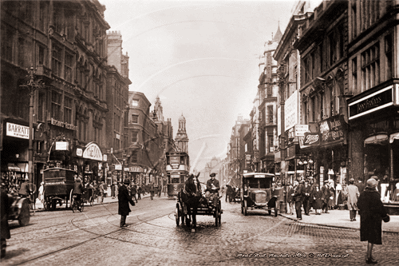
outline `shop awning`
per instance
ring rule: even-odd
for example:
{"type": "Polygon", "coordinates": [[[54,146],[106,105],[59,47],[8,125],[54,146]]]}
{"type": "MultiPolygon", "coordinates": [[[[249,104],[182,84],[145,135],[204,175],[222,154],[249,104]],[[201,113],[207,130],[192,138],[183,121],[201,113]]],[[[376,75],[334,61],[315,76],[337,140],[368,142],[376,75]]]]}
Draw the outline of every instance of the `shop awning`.
{"type": "Polygon", "coordinates": [[[393,143],[395,139],[396,140],[399,140],[399,132],[395,133],[394,133],[390,135],[390,143],[393,143]]]}
{"type": "Polygon", "coordinates": [[[384,143],[388,141],[388,135],[384,134],[380,134],[378,135],[372,136],[365,139],[364,144],[364,145],[375,144],[383,145],[388,143],[384,143]]]}
{"type": "Polygon", "coordinates": [[[8,164],[8,171],[19,172],[21,172],[21,169],[17,166],[14,164],[8,164]]]}

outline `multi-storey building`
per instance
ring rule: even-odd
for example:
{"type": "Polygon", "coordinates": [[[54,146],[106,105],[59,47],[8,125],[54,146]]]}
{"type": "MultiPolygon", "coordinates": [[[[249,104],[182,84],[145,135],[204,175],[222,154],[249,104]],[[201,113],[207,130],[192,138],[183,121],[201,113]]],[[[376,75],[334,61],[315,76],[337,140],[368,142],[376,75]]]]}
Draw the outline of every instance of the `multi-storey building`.
{"type": "MultiPolygon", "coordinates": [[[[347,77],[348,13],[348,1],[334,0],[332,1],[323,1],[319,6],[315,8],[313,13],[308,13],[304,24],[300,26],[297,38],[294,43],[294,48],[300,52],[300,86],[298,95],[300,104],[300,125],[308,125],[309,132],[305,133],[303,137],[299,137],[301,152],[303,158],[300,162],[306,163],[311,159],[314,163],[311,169],[305,168],[305,175],[316,178],[321,183],[328,178],[340,183],[346,177],[346,173],[348,160],[347,125],[348,118],[347,113],[347,104],[346,100],[349,92],[347,77]]],[[[285,109],[285,128],[287,128],[287,107],[285,109]]],[[[291,138],[295,139],[295,133],[291,138]]],[[[288,98],[285,104],[287,106],[288,98]]]]}
{"type": "Polygon", "coordinates": [[[278,129],[277,127],[279,141],[275,153],[275,166],[276,174],[280,174],[281,181],[285,184],[292,183],[299,175],[303,173],[303,166],[298,165],[300,154],[298,139],[299,136],[303,136],[303,132],[308,130],[308,125],[300,125],[300,105],[298,93],[300,73],[300,58],[299,51],[292,46],[297,37],[299,29],[305,22],[307,16],[304,12],[304,7],[306,3],[300,2],[298,7],[297,16],[295,13],[291,18],[277,47],[273,56],[278,63],[278,77],[279,91],[277,104],[278,114],[278,129]],[[305,127],[305,130],[298,130],[305,127]]]}
{"type": "Polygon", "coordinates": [[[36,79],[41,79],[44,83],[33,93],[33,124],[36,132],[33,137],[34,149],[33,163],[34,173],[33,181],[38,185],[41,177],[40,172],[51,160],[63,166],[77,170],[86,179],[99,179],[106,142],[106,114],[108,110],[106,99],[107,54],[106,45],[106,30],[111,28],[104,19],[104,7],[97,0],[83,1],[2,1],[1,8],[1,126],[7,129],[1,139],[1,154],[2,174],[22,177],[27,170],[27,155],[29,131],[26,127],[29,119],[29,93],[21,85],[26,85],[27,68],[34,67],[36,79]],[[58,141],[66,142],[58,152],[58,141]],[[21,135],[17,131],[26,132],[21,135]]]}
{"type": "Polygon", "coordinates": [[[255,163],[255,170],[265,172],[275,172],[274,165],[274,156],[275,148],[277,145],[277,98],[278,94],[277,73],[277,61],[273,60],[273,55],[278,44],[281,39],[282,35],[279,25],[277,31],[273,38],[265,43],[263,56],[260,58],[265,62],[259,65],[263,67],[259,79],[258,91],[259,103],[258,109],[259,113],[258,121],[259,127],[259,154],[260,164],[258,167],[255,163]]]}
{"type": "MultiPolygon", "coordinates": [[[[348,112],[349,134],[349,174],[352,178],[367,180],[371,175],[376,175],[382,180],[384,174],[391,178],[399,179],[399,167],[398,163],[399,155],[399,21],[399,1],[356,1],[350,0],[348,8],[348,85],[344,91],[344,95],[348,101],[348,108],[342,111],[348,112]]],[[[386,196],[382,190],[382,196],[386,196]]]]}
{"type": "Polygon", "coordinates": [[[245,119],[241,116],[239,116],[236,121],[234,127],[233,125],[231,134],[230,141],[228,145],[228,169],[229,169],[228,173],[228,177],[231,181],[229,179],[230,184],[238,186],[240,184],[239,177],[242,169],[241,166],[241,162],[245,162],[241,158],[240,154],[241,149],[240,148],[242,141],[240,137],[239,131],[242,124],[249,124],[249,120],[245,119]]]}
{"type": "Polygon", "coordinates": [[[164,168],[165,152],[175,148],[172,136],[173,131],[170,118],[166,121],[160,121],[159,119],[163,118],[162,110],[159,99],[157,99],[157,105],[154,112],[150,112],[150,108],[151,104],[143,93],[130,91],[129,94],[129,103],[126,131],[128,143],[125,147],[127,157],[126,162],[126,167],[128,167],[132,180],[141,184],[147,184],[150,182],[158,183],[164,172],[164,168]]]}
{"type": "Polygon", "coordinates": [[[107,68],[107,85],[106,98],[108,109],[106,116],[106,144],[108,168],[107,168],[107,180],[109,184],[113,180],[121,180],[123,173],[129,173],[129,169],[121,169],[124,168],[129,168],[123,164],[126,159],[126,154],[125,147],[129,145],[128,138],[128,133],[124,131],[128,124],[128,117],[127,110],[128,102],[129,86],[131,83],[128,70],[129,56],[122,54],[122,36],[120,32],[112,31],[107,34],[107,41],[108,61],[109,65],[107,68]]]}

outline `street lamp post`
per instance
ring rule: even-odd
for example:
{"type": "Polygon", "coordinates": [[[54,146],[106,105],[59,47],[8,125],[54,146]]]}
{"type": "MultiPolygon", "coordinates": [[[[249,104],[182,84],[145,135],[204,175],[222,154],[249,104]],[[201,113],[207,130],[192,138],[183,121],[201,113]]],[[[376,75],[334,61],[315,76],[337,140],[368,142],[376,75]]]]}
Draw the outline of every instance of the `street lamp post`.
{"type": "Polygon", "coordinates": [[[29,133],[28,160],[28,166],[29,182],[33,184],[33,122],[34,92],[38,89],[44,87],[44,82],[40,79],[35,79],[35,70],[32,65],[28,71],[27,79],[28,78],[27,84],[22,85],[19,87],[30,90],[29,91],[30,100],[29,107],[29,133]]]}

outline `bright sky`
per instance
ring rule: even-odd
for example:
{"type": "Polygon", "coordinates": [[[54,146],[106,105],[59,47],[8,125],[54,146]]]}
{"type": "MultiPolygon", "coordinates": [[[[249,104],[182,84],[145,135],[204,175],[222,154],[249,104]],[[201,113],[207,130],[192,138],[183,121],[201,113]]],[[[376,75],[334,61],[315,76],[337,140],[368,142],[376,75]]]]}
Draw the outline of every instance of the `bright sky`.
{"type": "Polygon", "coordinates": [[[178,128],[178,119],[183,113],[187,122],[187,131],[189,139],[189,150],[192,166],[199,170],[214,156],[225,158],[232,127],[239,114],[249,117],[257,91],[259,72],[258,66],[259,56],[263,53],[264,43],[272,38],[272,33],[276,32],[279,21],[282,34],[290,18],[294,1],[265,1],[197,1],[185,0],[178,1],[98,0],[106,6],[105,18],[113,30],[121,31],[123,42],[123,51],[130,56],[129,73],[132,84],[130,90],[143,92],[153,105],[158,94],[164,109],[164,117],[172,119],[175,136],[178,128]],[[198,161],[198,165],[193,166],[193,161],[198,161]]]}

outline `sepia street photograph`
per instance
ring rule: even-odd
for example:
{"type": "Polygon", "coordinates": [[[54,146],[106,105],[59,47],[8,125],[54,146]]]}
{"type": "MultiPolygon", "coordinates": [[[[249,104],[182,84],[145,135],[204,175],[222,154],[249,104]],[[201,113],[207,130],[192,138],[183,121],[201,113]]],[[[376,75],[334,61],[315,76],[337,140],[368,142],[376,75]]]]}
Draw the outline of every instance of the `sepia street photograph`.
{"type": "Polygon", "coordinates": [[[399,265],[399,0],[0,0],[1,39],[0,96],[1,226],[1,266],[30,265],[52,266],[213,265],[399,265]]]}

